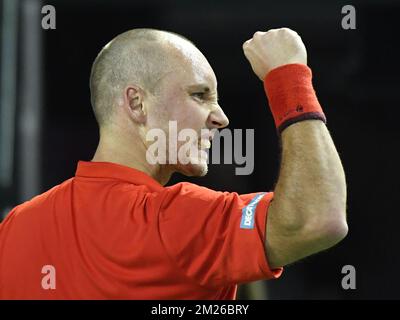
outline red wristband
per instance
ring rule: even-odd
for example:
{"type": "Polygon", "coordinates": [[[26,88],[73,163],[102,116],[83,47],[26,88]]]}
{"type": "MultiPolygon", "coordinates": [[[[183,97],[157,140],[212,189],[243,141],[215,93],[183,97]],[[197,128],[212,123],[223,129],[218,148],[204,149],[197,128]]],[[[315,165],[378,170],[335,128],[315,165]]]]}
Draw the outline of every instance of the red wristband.
{"type": "Polygon", "coordinates": [[[264,83],[264,88],[267,95],[271,111],[273,115],[276,127],[279,134],[287,127],[292,124],[301,121],[311,119],[317,119],[326,123],[326,118],[319,103],[312,85],[312,73],[310,68],[303,64],[288,64],[276,68],[270,71],[265,78],[264,83]]]}

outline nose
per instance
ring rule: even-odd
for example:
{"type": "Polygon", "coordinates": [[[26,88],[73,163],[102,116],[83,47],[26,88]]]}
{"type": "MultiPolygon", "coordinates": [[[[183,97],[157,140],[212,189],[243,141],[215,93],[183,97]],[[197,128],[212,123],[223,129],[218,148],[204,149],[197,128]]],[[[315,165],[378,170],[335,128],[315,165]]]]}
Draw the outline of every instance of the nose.
{"type": "Polygon", "coordinates": [[[229,125],[229,120],[225,114],[220,106],[219,105],[212,111],[211,111],[207,120],[207,127],[210,129],[220,129],[225,127],[229,125]]]}

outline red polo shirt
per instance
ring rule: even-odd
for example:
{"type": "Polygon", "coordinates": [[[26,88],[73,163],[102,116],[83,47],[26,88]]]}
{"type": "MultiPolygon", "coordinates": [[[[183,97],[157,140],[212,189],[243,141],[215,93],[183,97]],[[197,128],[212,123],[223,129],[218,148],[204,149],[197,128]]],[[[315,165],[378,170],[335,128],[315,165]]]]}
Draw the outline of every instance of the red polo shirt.
{"type": "Polygon", "coordinates": [[[189,183],[181,183],[165,188],[143,172],[113,163],[79,161],[75,177],[14,208],[0,225],[0,299],[235,299],[237,284],[260,279],[278,278],[283,269],[270,270],[264,248],[267,209],[273,193],[259,193],[240,195],[236,193],[218,192],[189,183]]]}

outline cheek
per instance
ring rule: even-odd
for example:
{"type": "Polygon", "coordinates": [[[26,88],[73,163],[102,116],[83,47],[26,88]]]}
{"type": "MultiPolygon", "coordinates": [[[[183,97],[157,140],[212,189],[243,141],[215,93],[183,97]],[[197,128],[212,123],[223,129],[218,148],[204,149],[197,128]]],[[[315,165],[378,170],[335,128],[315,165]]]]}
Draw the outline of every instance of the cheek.
{"type": "Polygon", "coordinates": [[[159,129],[163,129],[167,127],[168,127],[168,117],[162,112],[152,112],[147,115],[147,128],[150,129],[148,130],[157,128],[159,129]]]}
{"type": "Polygon", "coordinates": [[[176,121],[178,131],[182,129],[189,128],[199,132],[203,128],[205,128],[208,114],[208,110],[196,101],[186,96],[182,97],[179,93],[174,94],[173,92],[168,95],[164,96],[163,99],[158,101],[156,106],[148,116],[148,126],[151,128],[160,128],[164,129],[169,127],[169,121],[176,121]]]}
{"type": "Polygon", "coordinates": [[[151,104],[148,108],[147,119],[147,129],[154,129],[156,128],[164,130],[164,129],[168,128],[168,122],[171,118],[171,111],[173,111],[172,105],[169,103],[167,97],[162,99],[158,99],[151,104]]]}
{"type": "Polygon", "coordinates": [[[189,101],[183,104],[176,116],[177,123],[179,128],[189,128],[194,130],[199,131],[206,126],[206,122],[208,113],[205,108],[204,108],[195,101],[189,101]]]}

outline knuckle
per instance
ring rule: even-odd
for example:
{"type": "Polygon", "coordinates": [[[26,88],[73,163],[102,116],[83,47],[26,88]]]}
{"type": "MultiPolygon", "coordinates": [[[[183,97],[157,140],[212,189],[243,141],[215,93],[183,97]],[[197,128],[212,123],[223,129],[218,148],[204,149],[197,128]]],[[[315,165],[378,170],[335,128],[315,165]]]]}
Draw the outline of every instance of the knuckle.
{"type": "Polygon", "coordinates": [[[250,43],[250,40],[248,40],[244,42],[242,46],[244,48],[242,49],[247,49],[250,43]]]}
{"type": "Polygon", "coordinates": [[[299,36],[297,32],[289,28],[285,27],[281,29],[283,33],[292,35],[299,36]]]}
{"type": "Polygon", "coordinates": [[[262,36],[265,32],[258,31],[254,33],[253,38],[258,38],[262,36]]]}
{"type": "Polygon", "coordinates": [[[286,28],[283,28],[279,29],[279,33],[285,36],[295,35],[296,33],[292,30],[288,28],[284,27],[286,28]]]}

